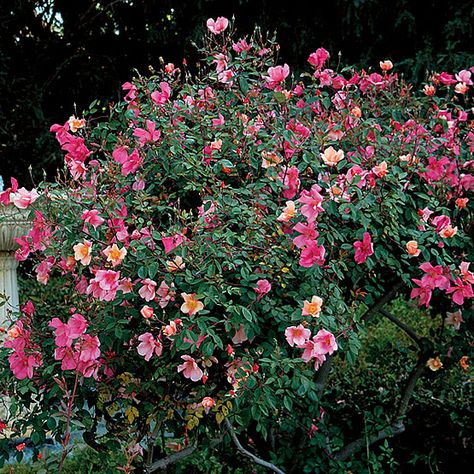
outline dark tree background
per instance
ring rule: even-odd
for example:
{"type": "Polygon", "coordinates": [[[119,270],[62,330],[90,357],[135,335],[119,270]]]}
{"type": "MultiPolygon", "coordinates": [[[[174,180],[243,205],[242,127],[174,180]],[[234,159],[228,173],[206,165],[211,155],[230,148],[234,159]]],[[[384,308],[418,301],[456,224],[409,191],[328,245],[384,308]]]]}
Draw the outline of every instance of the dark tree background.
{"type": "Polygon", "coordinates": [[[132,77],[134,68],[145,74],[149,65],[158,66],[160,57],[179,66],[185,56],[190,66],[197,58],[191,41],[199,42],[207,17],[235,16],[237,29],[243,35],[251,32],[256,23],[265,31],[276,31],[281,47],[281,60],[302,69],[309,54],[321,45],[330,51],[334,60],[340,50],[342,63],[376,68],[380,59],[391,59],[407,79],[420,83],[431,70],[466,68],[474,64],[473,44],[474,2],[465,0],[325,0],[277,2],[273,0],[115,0],[1,0],[0,5],[0,173],[8,183],[11,175],[18,177],[22,185],[32,186],[27,166],[32,165],[34,179],[41,178],[44,169],[48,179],[53,179],[61,160],[61,153],[48,131],[51,123],[62,123],[73,113],[75,103],[79,114],[96,98],[114,102],[121,96],[120,85],[132,77]]]}

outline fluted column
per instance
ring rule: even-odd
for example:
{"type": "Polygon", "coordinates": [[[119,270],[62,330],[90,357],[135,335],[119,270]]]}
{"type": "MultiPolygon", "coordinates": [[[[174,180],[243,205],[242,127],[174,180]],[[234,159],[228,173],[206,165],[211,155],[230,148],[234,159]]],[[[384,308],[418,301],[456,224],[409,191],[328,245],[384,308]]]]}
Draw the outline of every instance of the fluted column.
{"type": "Polygon", "coordinates": [[[8,314],[14,311],[18,311],[19,301],[17,278],[17,274],[18,262],[15,257],[15,250],[19,247],[15,239],[27,234],[32,224],[28,217],[28,211],[19,209],[12,205],[4,206],[0,204],[0,294],[2,298],[6,297],[6,303],[0,307],[0,326],[4,326],[6,322],[8,314]]]}
{"type": "Polygon", "coordinates": [[[0,322],[2,325],[10,311],[18,311],[19,305],[19,299],[17,279],[17,274],[18,262],[15,257],[14,252],[4,252],[0,251],[0,295],[7,298],[7,299],[4,305],[0,307],[0,322]]]}

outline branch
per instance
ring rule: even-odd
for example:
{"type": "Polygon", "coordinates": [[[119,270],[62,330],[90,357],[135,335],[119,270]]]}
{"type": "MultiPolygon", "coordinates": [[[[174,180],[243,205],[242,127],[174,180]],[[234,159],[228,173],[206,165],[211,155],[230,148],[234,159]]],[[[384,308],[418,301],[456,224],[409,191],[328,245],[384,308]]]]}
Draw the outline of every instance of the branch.
{"type": "Polygon", "coordinates": [[[227,417],[225,420],[225,424],[230,436],[236,447],[239,452],[243,455],[250,458],[253,462],[267,468],[272,470],[278,474],[286,474],[273,464],[269,462],[263,460],[253,454],[247,450],[243,447],[238,439],[232,426],[227,417]]]}
{"type": "Polygon", "coordinates": [[[317,373],[316,384],[317,389],[318,399],[320,399],[327,381],[331,369],[332,361],[332,356],[327,356],[326,361],[322,364],[317,373]]]}
{"type": "Polygon", "coordinates": [[[145,466],[145,473],[150,474],[165,468],[169,465],[173,464],[193,454],[197,450],[197,446],[196,445],[190,446],[176,453],[171,454],[170,456],[161,459],[148,466],[145,466]]]}
{"type": "Polygon", "coordinates": [[[333,458],[337,461],[344,461],[357,451],[367,444],[370,445],[386,438],[395,436],[404,432],[405,427],[401,419],[405,416],[408,409],[408,405],[413,393],[417,380],[421,375],[425,367],[426,362],[424,357],[420,357],[417,364],[412,371],[408,380],[404,391],[394,420],[390,425],[367,438],[366,437],[362,437],[348,444],[335,454],[333,458]]]}
{"type": "MultiPolygon", "coordinates": [[[[161,469],[165,469],[166,467],[179,461],[193,454],[197,450],[198,446],[194,445],[195,446],[190,446],[176,453],[170,455],[165,458],[160,459],[152,464],[145,466],[144,470],[145,474],[151,474],[161,469]]],[[[223,436],[219,437],[211,440],[209,444],[209,448],[213,448],[223,440],[223,436]]]]}
{"type": "Polygon", "coordinates": [[[411,338],[421,347],[422,344],[421,339],[414,331],[413,329],[397,318],[391,313],[385,309],[381,308],[379,311],[382,315],[391,321],[400,328],[411,338]]]}
{"type": "Polygon", "coordinates": [[[397,293],[405,284],[403,281],[399,281],[394,284],[390,290],[377,301],[372,306],[372,307],[367,310],[362,317],[361,320],[365,322],[369,321],[373,316],[383,308],[383,306],[393,299],[397,293]]]}

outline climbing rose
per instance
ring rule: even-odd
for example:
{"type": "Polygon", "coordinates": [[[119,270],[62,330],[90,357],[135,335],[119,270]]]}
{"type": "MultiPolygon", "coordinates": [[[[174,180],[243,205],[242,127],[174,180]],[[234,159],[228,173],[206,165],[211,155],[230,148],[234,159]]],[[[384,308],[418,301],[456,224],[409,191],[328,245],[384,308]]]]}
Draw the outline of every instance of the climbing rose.
{"type": "Polygon", "coordinates": [[[365,262],[368,257],[374,253],[373,246],[370,234],[368,232],[364,232],[362,241],[356,241],[353,245],[356,251],[355,254],[355,259],[356,263],[360,264],[365,262]]]}
{"type": "Polygon", "coordinates": [[[221,33],[227,29],[228,25],[228,19],[224,17],[218,17],[215,21],[211,18],[208,19],[206,24],[209,31],[214,34],[216,35],[221,33]]]}
{"type": "Polygon", "coordinates": [[[177,367],[178,372],[182,372],[185,377],[190,379],[195,382],[200,380],[203,376],[203,372],[196,363],[195,359],[188,355],[184,355],[180,357],[185,361],[185,362],[177,367]]]}

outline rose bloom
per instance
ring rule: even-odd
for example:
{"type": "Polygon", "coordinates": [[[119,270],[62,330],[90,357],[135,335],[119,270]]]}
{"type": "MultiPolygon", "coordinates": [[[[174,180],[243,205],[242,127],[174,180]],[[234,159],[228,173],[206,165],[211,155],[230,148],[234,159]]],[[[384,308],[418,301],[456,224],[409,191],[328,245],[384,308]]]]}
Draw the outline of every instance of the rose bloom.
{"type": "Polygon", "coordinates": [[[184,270],[185,266],[185,264],[182,257],[181,256],[177,256],[171,261],[167,261],[166,263],[168,271],[172,273],[176,272],[180,270],[184,270]]]}
{"type": "Polygon", "coordinates": [[[112,263],[113,268],[114,267],[118,265],[122,262],[125,257],[128,251],[124,248],[120,249],[115,243],[111,246],[108,246],[107,248],[103,250],[103,254],[107,257],[107,261],[112,263]]]}
{"type": "Polygon", "coordinates": [[[451,226],[453,225],[449,225],[445,227],[439,232],[439,235],[444,238],[450,238],[457,234],[457,226],[453,227],[451,226]]]}
{"type": "Polygon", "coordinates": [[[432,371],[437,371],[443,367],[443,365],[438,356],[435,358],[429,358],[426,364],[432,371]]]}
{"type": "Polygon", "coordinates": [[[321,310],[321,309],[323,302],[322,298],[321,298],[317,296],[313,296],[311,302],[309,302],[305,300],[304,302],[304,306],[302,310],[302,315],[304,316],[308,316],[319,317],[321,310]]]}
{"type": "Polygon", "coordinates": [[[185,314],[191,316],[205,308],[204,307],[203,303],[196,299],[194,293],[189,295],[185,293],[181,293],[182,298],[184,299],[184,303],[181,306],[180,310],[185,314]]]}
{"type": "Polygon", "coordinates": [[[68,122],[70,130],[74,133],[79,129],[85,126],[85,119],[79,119],[74,116],[70,116],[68,122]]]}
{"type": "Polygon", "coordinates": [[[428,96],[433,96],[436,92],[436,88],[432,85],[425,85],[423,89],[424,94],[428,96]]]}
{"type": "Polygon", "coordinates": [[[286,206],[283,210],[283,211],[279,216],[276,221],[283,222],[287,222],[291,220],[294,216],[296,214],[296,210],[294,201],[290,201],[292,200],[286,202],[286,206]]]}
{"type": "Polygon", "coordinates": [[[468,91],[469,87],[466,84],[462,83],[458,83],[457,85],[456,83],[455,89],[454,87],[455,92],[460,94],[464,94],[468,91]]]}
{"type": "Polygon", "coordinates": [[[335,166],[340,161],[344,158],[344,154],[343,150],[339,150],[337,151],[331,146],[330,146],[322,153],[320,155],[325,164],[329,166],[335,166]]]}
{"type": "Polygon", "coordinates": [[[453,326],[454,329],[459,330],[460,328],[460,324],[464,321],[462,317],[462,313],[461,310],[459,310],[452,313],[448,312],[447,311],[447,316],[445,319],[445,323],[448,325],[453,326]]]}
{"type": "Polygon", "coordinates": [[[208,408],[212,408],[216,403],[216,402],[213,398],[209,397],[204,397],[201,403],[203,407],[208,408]]]}
{"type": "Polygon", "coordinates": [[[153,317],[154,315],[154,309],[146,305],[144,305],[140,312],[142,316],[146,319],[149,319],[153,317]]]}
{"type": "Polygon", "coordinates": [[[84,265],[89,265],[92,257],[91,253],[92,243],[84,239],[84,243],[79,243],[73,246],[73,249],[75,253],[74,257],[76,261],[80,261],[84,265]]]}
{"type": "Polygon", "coordinates": [[[379,61],[380,68],[385,72],[391,70],[393,67],[393,63],[389,60],[379,61]]]}
{"type": "Polygon", "coordinates": [[[461,209],[462,208],[466,208],[469,201],[469,199],[467,198],[457,198],[455,202],[456,206],[461,209]]]}
{"type": "Polygon", "coordinates": [[[468,357],[466,356],[462,356],[460,360],[459,359],[459,364],[461,368],[462,368],[464,372],[467,372],[469,367],[469,366],[467,363],[468,357]]]}
{"type": "Polygon", "coordinates": [[[418,249],[418,245],[417,241],[413,240],[412,240],[408,242],[407,241],[406,247],[408,254],[415,257],[419,255],[421,251],[418,249]]]}

